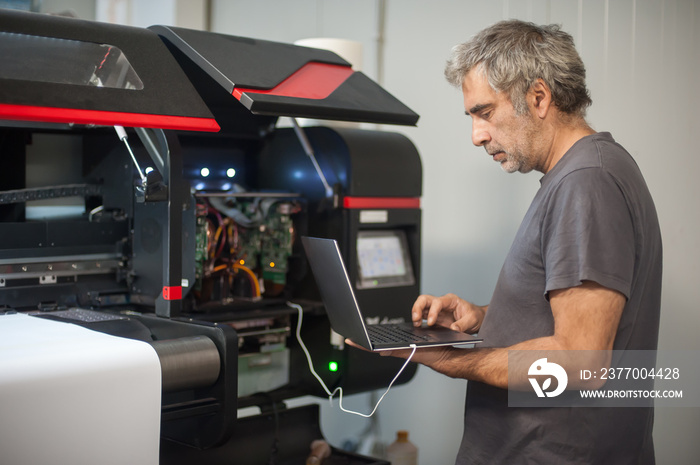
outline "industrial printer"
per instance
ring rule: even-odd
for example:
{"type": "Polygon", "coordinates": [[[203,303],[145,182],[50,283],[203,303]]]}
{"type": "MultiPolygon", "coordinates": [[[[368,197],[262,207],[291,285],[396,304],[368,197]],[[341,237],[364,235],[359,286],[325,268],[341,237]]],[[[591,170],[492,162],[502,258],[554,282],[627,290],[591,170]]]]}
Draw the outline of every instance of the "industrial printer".
{"type": "MultiPolygon", "coordinates": [[[[335,53],[325,50],[165,26],[139,28],[0,9],[0,449],[3,463],[305,464],[311,442],[322,437],[317,403],[288,409],[285,401],[307,395],[327,397],[310,371],[296,332],[312,354],[315,370],[330,388],[341,386],[348,395],[387,387],[403,363],[347,347],[331,329],[299,240],[304,235],[337,239],[360,307],[371,322],[403,321],[420,289],[421,161],[412,142],[397,132],[360,129],[358,125],[319,124],[320,120],[415,126],[419,116],[335,53]],[[382,269],[373,267],[371,254],[387,252],[401,263],[382,269]],[[239,417],[238,411],[258,406],[254,414],[239,417]]],[[[387,462],[333,448],[323,464],[378,464],[387,462]]],[[[417,369],[409,364],[396,383],[407,383],[417,369]]]]}

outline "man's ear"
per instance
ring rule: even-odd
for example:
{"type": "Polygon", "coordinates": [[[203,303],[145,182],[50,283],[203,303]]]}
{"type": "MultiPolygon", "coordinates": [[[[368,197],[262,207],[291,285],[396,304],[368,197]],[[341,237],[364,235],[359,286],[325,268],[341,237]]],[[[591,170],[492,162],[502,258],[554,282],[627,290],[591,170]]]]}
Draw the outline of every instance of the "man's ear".
{"type": "Polygon", "coordinates": [[[541,79],[537,79],[530,88],[528,92],[528,99],[533,109],[534,114],[543,119],[546,117],[552,105],[552,98],[551,91],[545,82],[541,79]]]}

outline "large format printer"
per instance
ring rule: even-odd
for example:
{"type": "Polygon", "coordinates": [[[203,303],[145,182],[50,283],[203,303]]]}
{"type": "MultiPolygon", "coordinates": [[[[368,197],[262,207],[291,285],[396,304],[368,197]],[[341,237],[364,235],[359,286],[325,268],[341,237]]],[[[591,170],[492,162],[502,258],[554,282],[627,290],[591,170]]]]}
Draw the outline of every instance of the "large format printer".
{"type": "MultiPolygon", "coordinates": [[[[402,362],[349,348],[332,332],[299,241],[303,234],[337,239],[360,306],[373,323],[404,320],[420,286],[421,162],[413,143],[399,133],[317,124],[277,125],[281,117],[407,125],[415,125],[419,116],[335,53],[323,50],[166,26],[137,28],[0,9],[0,440],[4,463],[107,463],[220,464],[304,463],[311,441],[322,437],[317,404],[287,409],[285,400],[306,395],[326,396],[310,371],[294,332],[301,312],[304,322],[300,332],[325,383],[351,394],[387,387],[402,362]],[[406,265],[371,274],[360,262],[358,251],[381,246],[394,248],[406,265]],[[261,413],[238,419],[237,410],[256,405],[261,413]]],[[[385,463],[333,448],[325,463],[385,463]]],[[[396,383],[409,382],[416,368],[409,365],[396,383]]]]}

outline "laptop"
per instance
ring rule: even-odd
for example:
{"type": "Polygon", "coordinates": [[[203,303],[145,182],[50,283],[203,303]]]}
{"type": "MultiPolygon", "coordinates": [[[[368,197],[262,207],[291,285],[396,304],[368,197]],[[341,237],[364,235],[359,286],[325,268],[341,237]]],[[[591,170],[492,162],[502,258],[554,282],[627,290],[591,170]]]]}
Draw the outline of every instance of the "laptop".
{"type": "Polygon", "coordinates": [[[392,324],[366,324],[365,319],[359,307],[337,243],[332,239],[309,237],[303,236],[302,242],[325,307],[332,328],[336,332],[368,350],[373,351],[408,349],[414,344],[418,347],[456,346],[481,342],[482,339],[441,326],[415,327],[412,322],[392,324]]]}

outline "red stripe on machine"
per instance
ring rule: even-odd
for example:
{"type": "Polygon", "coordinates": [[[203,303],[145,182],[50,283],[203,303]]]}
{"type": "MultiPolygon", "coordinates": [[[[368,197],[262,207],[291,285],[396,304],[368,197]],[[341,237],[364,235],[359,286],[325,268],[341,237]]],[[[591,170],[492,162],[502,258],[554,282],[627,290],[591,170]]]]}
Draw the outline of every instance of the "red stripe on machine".
{"type": "Polygon", "coordinates": [[[147,114],[64,108],[8,104],[0,104],[0,120],[13,120],[73,124],[118,125],[136,127],[215,132],[221,130],[214,118],[202,118],[179,116],[147,114]]]}
{"type": "Polygon", "coordinates": [[[244,93],[252,93],[311,99],[325,99],[350,76],[354,73],[350,66],[313,62],[309,62],[277,85],[271,89],[234,88],[232,95],[240,100],[244,93]]]}
{"type": "Polygon", "coordinates": [[[392,197],[345,197],[343,200],[343,206],[347,209],[416,209],[420,208],[420,198],[392,197]]]}

